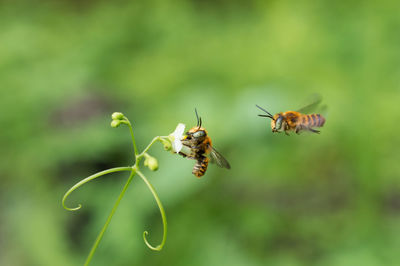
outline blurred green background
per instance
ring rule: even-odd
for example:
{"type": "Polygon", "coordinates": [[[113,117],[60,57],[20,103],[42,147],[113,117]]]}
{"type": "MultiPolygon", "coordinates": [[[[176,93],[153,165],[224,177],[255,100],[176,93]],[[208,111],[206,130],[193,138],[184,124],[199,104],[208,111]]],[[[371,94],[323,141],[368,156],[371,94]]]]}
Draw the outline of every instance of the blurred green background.
{"type": "Polygon", "coordinates": [[[154,136],[170,134],[180,121],[194,127],[196,106],[216,147],[232,164],[230,172],[211,165],[203,178],[197,179],[191,173],[194,162],[166,152],[157,143],[150,152],[159,159],[160,169],[156,172],[144,171],[157,190],[166,210],[169,226],[168,242],[161,252],[150,251],[142,241],[142,231],[149,230],[149,239],[155,246],[161,240],[162,226],[159,212],[149,191],[139,178],[134,179],[94,257],[91,265],[344,265],[400,265],[400,140],[398,133],[400,90],[400,7],[397,1],[175,1],[5,1],[0,2],[0,178],[0,265],[82,265],[127,177],[126,173],[115,174],[93,181],[72,194],[67,203],[70,207],[82,202],[83,208],[77,212],[68,212],[61,207],[61,196],[80,179],[107,168],[132,164],[133,159],[128,128],[112,129],[109,125],[111,112],[122,111],[133,122],[138,146],[142,150],[154,136]],[[320,93],[328,106],[327,121],[320,134],[285,135],[272,133],[267,120],[257,117],[256,103],[273,113],[299,108],[314,93],[320,93]]]}

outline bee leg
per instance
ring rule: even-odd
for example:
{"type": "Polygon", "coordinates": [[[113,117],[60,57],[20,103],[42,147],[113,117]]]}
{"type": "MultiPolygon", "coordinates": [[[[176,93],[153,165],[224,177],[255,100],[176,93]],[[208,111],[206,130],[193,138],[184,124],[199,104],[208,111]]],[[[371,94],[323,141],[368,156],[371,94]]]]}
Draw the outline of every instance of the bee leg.
{"type": "Polygon", "coordinates": [[[282,126],[283,126],[284,131],[287,136],[289,136],[289,133],[287,132],[289,129],[289,127],[287,123],[285,121],[282,126]]]}
{"type": "Polygon", "coordinates": [[[312,129],[313,128],[309,128],[309,129],[311,132],[319,134],[320,132],[320,131],[312,129]]]}
{"type": "Polygon", "coordinates": [[[198,158],[194,156],[185,155],[184,157],[190,159],[194,160],[198,160],[198,158]]]}
{"type": "Polygon", "coordinates": [[[295,132],[296,134],[300,134],[301,127],[296,127],[295,132]]]}
{"type": "Polygon", "coordinates": [[[185,158],[196,160],[198,159],[194,156],[185,154],[181,152],[178,153],[185,158]]]}

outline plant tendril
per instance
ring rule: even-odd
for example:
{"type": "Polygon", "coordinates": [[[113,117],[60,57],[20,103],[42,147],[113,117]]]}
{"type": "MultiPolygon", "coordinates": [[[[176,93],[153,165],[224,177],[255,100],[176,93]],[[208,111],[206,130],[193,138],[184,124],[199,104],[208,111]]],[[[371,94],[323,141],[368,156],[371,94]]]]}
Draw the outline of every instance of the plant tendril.
{"type": "Polygon", "coordinates": [[[162,242],[158,246],[154,247],[149,243],[146,237],[149,234],[148,231],[144,231],[143,234],[144,241],[147,246],[151,249],[156,251],[160,251],[163,247],[166,241],[167,233],[167,222],[165,212],[161,202],[153,186],[152,185],[144,175],[139,171],[137,171],[137,173],[142,179],[144,181],[151,192],[156,201],[160,211],[162,219],[163,225],[163,237],[162,242]]]}
{"type": "Polygon", "coordinates": [[[99,172],[88,177],[84,179],[77,183],[67,191],[63,197],[62,202],[63,207],[67,210],[71,211],[75,211],[80,209],[83,206],[79,203],[78,206],[74,208],[70,208],[65,205],[65,202],[68,196],[75,190],[88,182],[92,181],[92,180],[107,174],[122,171],[132,171],[132,167],[116,167],[118,168],[113,168],[99,172]]]}
{"type": "Polygon", "coordinates": [[[168,136],[156,136],[139,155],[136,144],[132,126],[128,118],[119,112],[114,112],[112,115],[111,127],[117,127],[121,124],[126,124],[129,128],[131,135],[134,152],[135,162],[133,166],[125,167],[117,167],[102,171],[92,175],[78,182],[65,193],[62,200],[62,205],[66,210],[73,211],[79,210],[82,206],[80,203],[77,207],[71,208],[66,206],[65,201],[72,192],[85,184],[97,178],[111,173],[123,171],[131,171],[130,175],[116,201],[106,221],[96,239],[85,262],[84,266],[89,265],[98,246],[103,236],[127,189],[136,173],[140,176],[147,186],[155,199],[161,214],[163,226],[163,238],[160,244],[155,247],[150,244],[147,239],[148,231],[143,232],[144,243],[151,249],[159,252],[163,247],[166,241],[167,233],[167,222],[165,212],[161,202],[153,186],[139,170],[140,161],[145,157],[146,159],[153,162],[147,166],[153,171],[158,168],[157,160],[151,157],[147,152],[155,142],[159,141],[164,144],[164,149],[169,150],[169,146],[170,140],[168,140],[168,136]]]}

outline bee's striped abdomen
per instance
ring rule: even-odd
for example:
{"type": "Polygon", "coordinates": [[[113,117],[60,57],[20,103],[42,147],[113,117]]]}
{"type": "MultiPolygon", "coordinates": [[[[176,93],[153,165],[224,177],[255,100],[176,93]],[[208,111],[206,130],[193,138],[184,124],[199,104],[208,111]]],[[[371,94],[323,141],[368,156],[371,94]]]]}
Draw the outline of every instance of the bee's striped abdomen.
{"type": "Polygon", "coordinates": [[[316,114],[316,115],[318,119],[317,125],[318,127],[322,127],[323,126],[325,122],[325,118],[321,115],[320,114],[316,114]]]}
{"type": "Polygon", "coordinates": [[[321,127],[323,126],[325,122],[325,118],[322,115],[318,114],[311,114],[309,115],[305,115],[302,117],[302,121],[303,125],[311,128],[312,127],[321,127]]]}
{"type": "Polygon", "coordinates": [[[210,160],[206,157],[203,156],[199,158],[195,164],[192,172],[196,177],[200,177],[204,175],[206,171],[208,166],[209,161],[210,160]]]}

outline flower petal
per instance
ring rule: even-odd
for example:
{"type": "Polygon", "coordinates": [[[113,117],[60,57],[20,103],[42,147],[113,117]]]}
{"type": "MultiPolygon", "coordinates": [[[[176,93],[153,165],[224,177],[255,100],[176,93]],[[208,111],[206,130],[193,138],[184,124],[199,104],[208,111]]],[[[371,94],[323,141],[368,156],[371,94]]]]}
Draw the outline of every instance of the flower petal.
{"type": "Polygon", "coordinates": [[[179,123],[175,130],[173,134],[174,134],[174,136],[180,140],[181,140],[182,137],[185,130],[185,124],[179,123]]]}
{"type": "Polygon", "coordinates": [[[183,146],[180,140],[176,141],[175,140],[172,146],[173,150],[177,153],[179,153],[183,147],[183,146]]]}
{"type": "Polygon", "coordinates": [[[173,138],[172,143],[172,150],[177,153],[179,153],[181,150],[183,146],[181,142],[182,138],[183,138],[183,134],[185,130],[185,124],[179,123],[174,132],[171,134],[173,138]]]}

